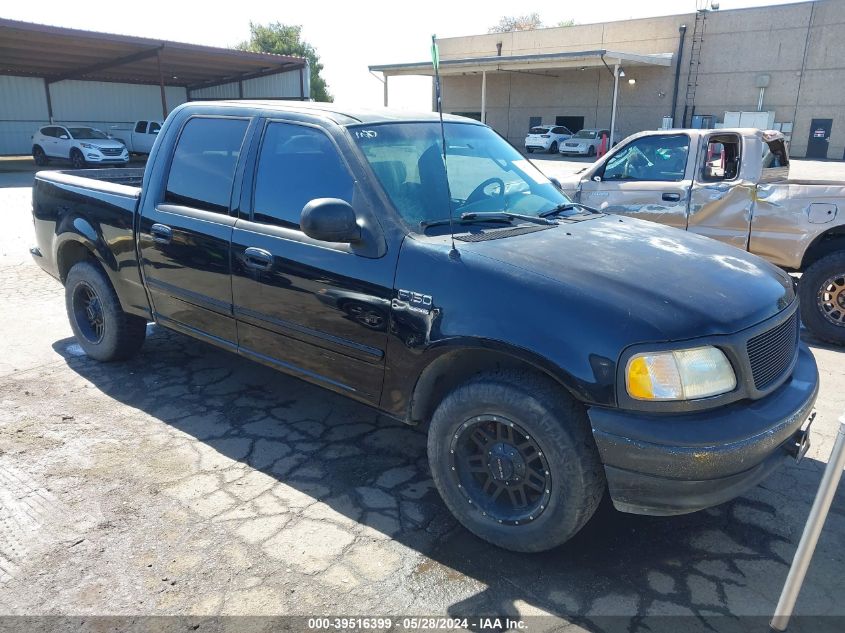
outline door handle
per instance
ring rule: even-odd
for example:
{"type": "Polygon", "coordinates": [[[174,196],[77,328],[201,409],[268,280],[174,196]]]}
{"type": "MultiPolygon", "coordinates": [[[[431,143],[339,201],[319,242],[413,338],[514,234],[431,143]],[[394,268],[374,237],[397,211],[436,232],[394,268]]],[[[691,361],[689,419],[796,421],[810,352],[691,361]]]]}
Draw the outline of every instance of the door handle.
{"type": "Polygon", "coordinates": [[[172,237],[172,231],[170,227],[162,224],[152,224],[150,231],[154,242],[162,244],[170,244],[172,237]]]}
{"type": "Polygon", "coordinates": [[[662,201],[672,202],[676,202],[680,201],[681,197],[681,193],[662,193],[662,201]]]}
{"type": "Polygon", "coordinates": [[[263,249],[255,247],[249,247],[245,249],[243,257],[244,265],[248,268],[256,270],[265,271],[271,268],[273,261],[273,257],[271,253],[263,249]]]}

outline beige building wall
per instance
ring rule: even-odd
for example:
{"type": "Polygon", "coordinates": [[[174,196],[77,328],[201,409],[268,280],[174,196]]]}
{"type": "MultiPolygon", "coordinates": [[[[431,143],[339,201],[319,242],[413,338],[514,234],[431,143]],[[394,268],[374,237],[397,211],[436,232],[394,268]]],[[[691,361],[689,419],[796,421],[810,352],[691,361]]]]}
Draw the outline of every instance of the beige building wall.
{"type": "MultiPolygon", "coordinates": [[[[725,111],[756,110],[760,91],[756,84],[761,75],[769,75],[769,87],[765,90],[762,109],[774,111],[777,123],[793,123],[791,152],[797,156],[805,155],[812,118],[834,119],[828,157],[842,159],[845,152],[845,0],[822,0],[783,5],[707,13],[694,104],[695,114],[712,114],[721,122],[725,111]]],[[[680,125],[686,98],[695,13],[680,15],[501,34],[488,34],[440,40],[441,59],[496,56],[500,43],[502,56],[590,50],[604,50],[644,54],[671,53],[677,56],[680,25],[687,24],[685,48],[681,63],[675,119],[680,125]]],[[[530,117],[542,117],[543,123],[554,123],[556,116],[583,116],[585,127],[609,127],[613,76],[604,66],[584,70],[487,72],[487,122],[514,143],[521,143],[528,128],[530,117]]],[[[620,138],[640,130],[659,128],[663,115],[670,115],[676,60],[669,67],[626,66],[626,78],[620,81],[617,134],[620,138]],[[636,78],[636,85],[628,85],[628,78],[636,78]]],[[[481,108],[481,73],[444,77],[444,109],[453,112],[479,112],[481,108]]]]}

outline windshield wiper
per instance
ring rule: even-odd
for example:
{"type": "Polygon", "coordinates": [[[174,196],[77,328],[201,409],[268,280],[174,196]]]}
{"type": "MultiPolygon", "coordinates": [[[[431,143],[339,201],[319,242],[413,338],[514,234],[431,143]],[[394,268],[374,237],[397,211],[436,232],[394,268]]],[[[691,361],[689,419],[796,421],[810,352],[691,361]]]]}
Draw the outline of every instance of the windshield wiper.
{"type": "Polygon", "coordinates": [[[540,213],[538,217],[544,218],[564,212],[580,208],[593,213],[599,213],[599,211],[594,208],[578,203],[573,203],[569,202],[560,204],[550,210],[540,213]]]}
{"type": "MultiPolygon", "coordinates": [[[[459,218],[454,219],[454,223],[462,225],[466,224],[490,222],[503,222],[510,223],[516,220],[522,220],[545,225],[557,224],[555,222],[537,216],[533,216],[503,211],[499,212],[463,212],[459,218]]],[[[434,220],[425,220],[420,222],[419,226],[423,229],[435,226],[447,225],[451,223],[449,218],[434,220]]]]}
{"type": "Polygon", "coordinates": [[[521,220],[539,224],[554,224],[554,222],[546,219],[544,217],[515,213],[507,211],[497,211],[493,212],[468,212],[462,213],[460,217],[461,221],[474,220],[482,221],[486,220],[501,221],[521,220]]]}

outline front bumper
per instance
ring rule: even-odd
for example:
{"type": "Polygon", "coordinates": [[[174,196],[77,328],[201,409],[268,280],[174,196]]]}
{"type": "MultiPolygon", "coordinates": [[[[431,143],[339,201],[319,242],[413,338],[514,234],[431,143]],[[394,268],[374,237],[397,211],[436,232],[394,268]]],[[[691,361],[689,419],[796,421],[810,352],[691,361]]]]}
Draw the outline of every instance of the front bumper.
{"type": "Polygon", "coordinates": [[[611,497],[616,509],[637,514],[670,515],[692,512],[733,499],[754,486],[787,460],[802,432],[802,426],[812,412],[818,391],[818,372],[814,358],[805,345],[801,345],[793,374],[781,387],[760,400],[736,402],[718,409],[683,414],[658,415],[595,407],[588,410],[593,432],[604,466],[611,497]]]}
{"type": "Polygon", "coordinates": [[[588,147],[578,146],[580,147],[567,147],[564,145],[559,146],[559,153],[563,154],[586,155],[589,151],[588,147]]]}

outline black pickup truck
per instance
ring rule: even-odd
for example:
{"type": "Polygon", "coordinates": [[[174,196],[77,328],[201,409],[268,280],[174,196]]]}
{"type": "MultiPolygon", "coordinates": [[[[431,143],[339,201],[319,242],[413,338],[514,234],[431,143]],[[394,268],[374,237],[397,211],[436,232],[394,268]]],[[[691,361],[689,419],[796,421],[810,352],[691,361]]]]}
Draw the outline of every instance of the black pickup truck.
{"type": "Polygon", "coordinates": [[[798,303],[790,277],[766,261],[710,239],[644,221],[601,214],[571,203],[560,189],[491,129],[467,118],[445,117],[445,157],[436,115],[339,109],[329,104],[206,102],[176,108],[163,126],[143,173],[130,170],[39,172],[34,183],[33,210],[37,246],[31,250],[40,267],[64,283],[69,320],[82,349],[99,361],[121,360],[140,350],[149,321],[232,351],[375,407],[410,424],[428,423],[428,452],[433,479],[446,504],[467,528],[492,543],[518,551],[540,551],[564,543],[588,521],[606,491],[621,511],[664,515],[690,512],[729,500],[757,483],[787,458],[803,456],[819,379],[814,359],[799,338],[798,303]]]}

